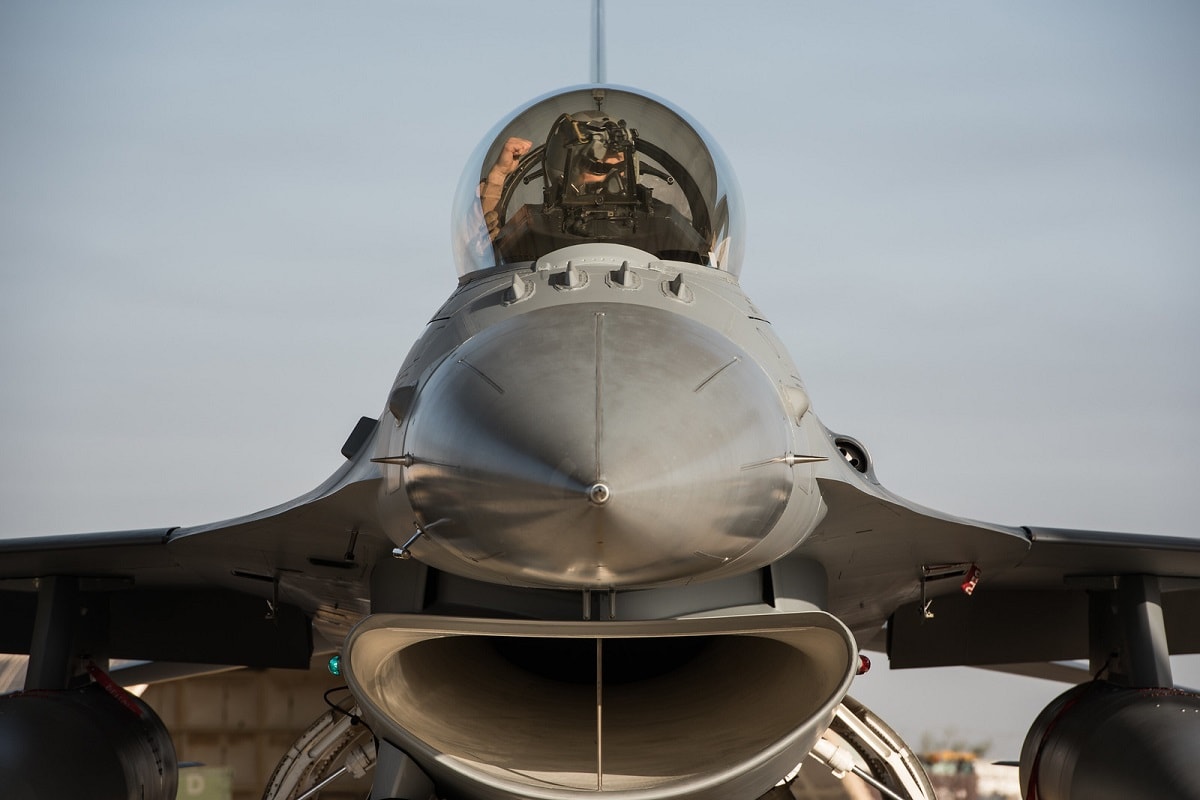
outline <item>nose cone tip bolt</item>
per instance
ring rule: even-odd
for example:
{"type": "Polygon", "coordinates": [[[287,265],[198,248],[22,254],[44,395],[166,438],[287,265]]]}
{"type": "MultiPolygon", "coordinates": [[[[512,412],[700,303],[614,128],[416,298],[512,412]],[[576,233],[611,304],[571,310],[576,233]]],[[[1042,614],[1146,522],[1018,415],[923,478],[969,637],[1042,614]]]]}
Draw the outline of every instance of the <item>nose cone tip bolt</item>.
{"type": "Polygon", "coordinates": [[[593,504],[599,506],[605,505],[611,499],[611,491],[608,486],[602,483],[595,483],[587,491],[588,500],[593,504]]]}

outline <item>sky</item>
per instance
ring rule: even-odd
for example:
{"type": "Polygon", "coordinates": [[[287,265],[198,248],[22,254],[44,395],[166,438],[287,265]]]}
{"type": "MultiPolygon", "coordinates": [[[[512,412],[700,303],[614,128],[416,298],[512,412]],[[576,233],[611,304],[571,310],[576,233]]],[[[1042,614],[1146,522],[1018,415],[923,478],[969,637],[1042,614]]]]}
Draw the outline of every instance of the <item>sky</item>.
{"type": "MultiPolygon", "coordinates": [[[[1200,7],[1189,0],[1008,2],[644,2],[609,0],[607,79],[653,92],[686,110],[720,143],[739,178],[748,219],[743,286],[791,349],[822,422],[867,444],[883,485],[923,505],[991,522],[1196,536],[1193,494],[1200,468],[1200,48],[1200,7]]],[[[495,122],[532,97],[590,79],[587,2],[73,2],[0,3],[0,536],[190,525],[256,511],[308,491],[340,464],[339,448],[360,415],[377,416],[406,351],[456,281],[449,235],[453,192],[468,155],[495,122]]],[[[883,660],[852,690],[915,742],[925,730],[993,742],[992,756],[1012,759],[1031,720],[1062,686],[962,669],[889,673],[883,660]]],[[[1175,659],[1177,681],[1200,686],[1200,658],[1175,659]]]]}

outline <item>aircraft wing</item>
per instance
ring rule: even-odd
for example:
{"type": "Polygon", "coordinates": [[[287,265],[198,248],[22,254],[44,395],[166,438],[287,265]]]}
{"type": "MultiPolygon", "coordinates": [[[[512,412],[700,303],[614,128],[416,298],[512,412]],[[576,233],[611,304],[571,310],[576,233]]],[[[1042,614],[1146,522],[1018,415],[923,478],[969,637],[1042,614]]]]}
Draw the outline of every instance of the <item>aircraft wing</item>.
{"type": "Polygon", "coordinates": [[[954,517],[903,500],[874,483],[827,477],[819,480],[829,511],[824,521],[800,550],[824,563],[830,580],[830,610],[849,624],[866,646],[886,646],[892,668],[962,665],[988,666],[1088,659],[1095,639],[1121,640],[1125,633],[1099,634],[1093,627],[1133,584],[1150,587],[1128,601],[1135,606],[1158,606],[1171,654],[1200,652],[1200,539],[1046,528],[997,526],[954,517]],[[882,621],[887,620],[886,639],[878,635],[882,621]],[[977,579],[969,592],[962,587],[972,576],[977,579]]]}
{"type": "Polygon", "coordinates": [[[203,526],[0,539],[0,604],[7,611],[0,623],[0,652],[28,652],[35,635],[39,596],[49,592],[76,593],[85,612],[78,634],[85,644],[95,641],[97,657],[262,667],[308,667],[315,646],[322,647],[322,632],[335,643],[369,610],[369,576],[374,562],[393,547],[370,515],[378,487],[378,468],[364,456],[350,461],[314,491],[282,505],[247,516],[203,526]]]}

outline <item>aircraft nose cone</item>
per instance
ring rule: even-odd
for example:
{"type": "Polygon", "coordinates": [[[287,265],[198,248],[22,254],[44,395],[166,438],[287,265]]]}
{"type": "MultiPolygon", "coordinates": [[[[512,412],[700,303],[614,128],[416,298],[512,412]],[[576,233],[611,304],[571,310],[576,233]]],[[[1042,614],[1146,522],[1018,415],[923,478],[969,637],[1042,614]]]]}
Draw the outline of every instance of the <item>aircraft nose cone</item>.
{"type": "Polygon", "coordinates": [[[430,527],[427,537],[498,580],[526,585],[565,587],[647,586],[699,576],[737,558],[769,532],[790,495],[790,469],[771,460],[788,452],[788,419],[774,386],[750,355],[715,330],[672,313],[649,308],[595,304],[548,308],[513,318],[468,340],[435,371],[414,402],[404,448],[414,459],[405,482],[414,509],[430,527]]]}

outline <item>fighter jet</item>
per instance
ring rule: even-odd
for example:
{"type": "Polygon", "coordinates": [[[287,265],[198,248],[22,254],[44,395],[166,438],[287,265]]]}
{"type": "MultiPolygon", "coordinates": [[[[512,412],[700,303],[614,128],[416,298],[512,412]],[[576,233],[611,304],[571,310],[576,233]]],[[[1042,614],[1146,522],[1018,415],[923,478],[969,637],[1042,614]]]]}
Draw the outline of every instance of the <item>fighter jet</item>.
{"type": "Polygon", "coordinates": [[[202,526],[7,540],[0,543],[0,649],[31,655],[25,689],[0,700],[0,777],[7,797],[174,798],[178,768],[168,733],[153,711],[120,685],[219,665],[307,668],[316,656],[345,676],[351,701],[322,719],[285,757],[264,797],[307,798],[339,770],[373,771],[373,797],[409,800],[560,800],[596,796],[635,800],[754,800],[786,796],[797,767],[808,757],[840,774],[854,771],[887,798],[933,798],[932,788],[907,744],[850,694],[871,650],[884,651],[894,667],[972,665],[1061,674],[1060,661],[1087,660],[1076,685],[1034,719],[1020,759],[1023,791],[1036,798],[1200,798],[1200,695],[1173,686],[1169,653],[1200,653],[1200,542],[1179,538],[994,525],[919,507],[881,486],[864,443],[826,428],[811,409],[807,386],[770,323],[741,289],[744,213],[732,169],[702,125],[667,101],[631,88],[595,83],[546,94],[517,109],[485,135],[464,170],[453,209],[458,283],[400,367],[377,418],[360,419],[342,448],[346,463],[311,493],[257,514],[202,526]]]}

